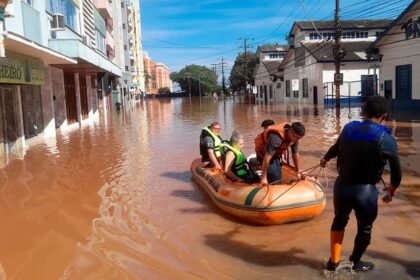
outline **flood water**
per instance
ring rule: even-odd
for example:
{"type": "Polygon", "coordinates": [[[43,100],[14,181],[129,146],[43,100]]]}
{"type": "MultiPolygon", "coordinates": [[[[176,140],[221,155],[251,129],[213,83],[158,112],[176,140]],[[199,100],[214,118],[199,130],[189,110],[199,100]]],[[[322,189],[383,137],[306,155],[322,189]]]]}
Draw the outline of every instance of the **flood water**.
{"type": "MultiPolygon", "coordinates": [[[[99,121],[59,136],[56,141],[35,145],[28,150],[24,161],[16,160],[8,167],[0,170],[0,279],[326,279],[322,269],[329,256],[329,229],[333,217],[332,200],[332,183],[336,174],[334,161],[327,168],[327,205],[323,214],[310,221],[274,226],[255,226],[239,222],[219,211],[208,197],[191,178],[190,167],[191,161],[199,156],[198,141],[201,128],[216,119],[223,125],[222,136],[228,139],[234,128],[245,134],[245,154],[253,153],[253,138],[262,130],[259,126],[262,120],[272,117],[276,122],[301,121],[306,125],[307,133],[300,146],[303,169],[314,166],[334,142],[343,126],[350,121],[360,119],[360,108],[342,109],[338,117],[334,109],[297,105],[253,105],[241,104],[232,99],[181,98],[169,100],[148,100],[107,117],[101,116],[99,121]]],[[[419,161],[420,137],[420,115],[401,115],[387,123],[397,138],[404,174],[400,191],[390,205],[380,202],[379,215],[374,225],[372,243],[363,259],[372,260],[378,269],[370,273],[354,275],[352,279],[420,279],[420,165],[419,161]]],[[[344,240],[343,259],[351,254],[356,228],[355,219],[352,215],[344,240]]]]}

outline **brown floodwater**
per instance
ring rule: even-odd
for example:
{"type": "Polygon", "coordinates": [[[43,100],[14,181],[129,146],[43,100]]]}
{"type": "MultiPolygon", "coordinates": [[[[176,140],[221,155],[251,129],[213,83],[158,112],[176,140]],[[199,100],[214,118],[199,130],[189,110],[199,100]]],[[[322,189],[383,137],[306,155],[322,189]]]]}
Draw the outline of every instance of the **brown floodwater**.
{"type": "MultiPolygon", "coordinates": [[[[278,122],[299,120],[306,124],[307,132],[300,147],[304,168],[313,167],[333,143],[344,125],[349,121],[360,119],[360,108],[342,109],[338,115],[334,109],[293,104],[289,105],[243,105],[232,99],[182,98],[169,100],[150,100],[136,104],[110,116],[101,116],[99,121],[59,135],[56,140],[30,147],[24,160],[16,160],[8,167],[0,170],[0,279],[287,279],[324,279],[323,266],[329,256],[329,228],[333,217],[332,200],[332,184],[336,173],[333,161],[327,169],[327,206],[322,215],[310,221],[273,226],[255,226],[239,222],[217,209],[209,198],[191,178],[190,164],[198,155],[198,140],[201,128],[216,119],[223,125],[222,136],[227,139],[235,128],[245,134],[245,154],[253,152],[253,138],[262,130],[259,126],[262,120],[271,118],[278,122]]],[[[379,215],[375,223],[372,241],[365,258],[374,261],[378,269],[370,273],[338,276],[344,279],[414,279],[420,277],[420,165],[419,161],[420,137],[420,115],[395,115],[388,123],[397,139],[404,173],[401,189],[391,204],[380,203],[379,215]]],[[[343,259],[351,254],[356,228],[355,220],[352,216],[345,235],[343,259]]]]}

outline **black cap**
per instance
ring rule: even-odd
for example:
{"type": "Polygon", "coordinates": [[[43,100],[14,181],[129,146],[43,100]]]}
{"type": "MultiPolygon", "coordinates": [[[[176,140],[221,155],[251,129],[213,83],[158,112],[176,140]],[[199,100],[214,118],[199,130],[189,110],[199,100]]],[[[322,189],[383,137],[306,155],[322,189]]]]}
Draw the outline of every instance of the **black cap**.
{"type": "Polygon", "coordinates": [[[273,120],[269,119],[265,120],[264,120],[261,125],[261,127],[267,128],[267,127],[275,124],[275,122],[273,120]]]}

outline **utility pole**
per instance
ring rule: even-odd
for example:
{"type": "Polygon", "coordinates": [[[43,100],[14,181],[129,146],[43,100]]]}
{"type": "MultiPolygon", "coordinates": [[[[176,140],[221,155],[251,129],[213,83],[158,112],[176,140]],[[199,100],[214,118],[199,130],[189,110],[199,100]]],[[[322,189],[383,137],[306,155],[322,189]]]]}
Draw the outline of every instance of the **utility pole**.
{"type": "Polygon", "coordinates": [[[341,49],[341,27],[339,23],[339,0],[336,0],[336,6],[334,23],[335,31],[335,43],[333,49],[333,53],[335,61],[335,73],[334,78],[335,90],[336,108],[340,108],[340,86],[343,82],[343,77],[341,73],[340,72],[340,68],[341,60],[345,57],[346,53],[345,49],[341,49]]]}
{"type": "Polygon", "coordinates": [[[246,38],[241,38],[238,40],[243,40],[244,42],[244,47],[243,45],[244,51],[244,56],[245,62],[244,69],[245,87],[246,93],[248,93],[248,71],[247,66],[248,62],[247,55],[247,40],[254,40],[254,38],[250,38],[244,37],[246,38]]]}
{"type": "Polygon", "coordinates": [[[221,61],[221,63],[220,64],[222,68],[222,82],[223,94],[224,94],[226,90],[225,85],[224,67],[227,64],[224,62],[224,58],[222,56],[221,61]]]}
{"type": "Polygon", "coordinates": [[[214,74],[215,78],[214,91],[216,90],[217,84],[217,65],[219,64],[211,64],[214,74]]]}

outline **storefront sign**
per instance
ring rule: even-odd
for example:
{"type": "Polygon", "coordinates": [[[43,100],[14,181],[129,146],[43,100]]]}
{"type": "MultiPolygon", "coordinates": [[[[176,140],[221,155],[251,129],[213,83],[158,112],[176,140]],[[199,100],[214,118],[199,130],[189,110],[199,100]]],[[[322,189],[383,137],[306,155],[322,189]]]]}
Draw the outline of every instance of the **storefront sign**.
{"type": "Polygon", "coordinates": [[[414,22],[411,18],[402,28],[403,29],[405,29],[406,39],[407,40],[414,38],[419,38],[420,36],[420,17],[417,17],[419,18],[415,21],[414,22]]]}
{"type": "Polygon", "coordinates": [[[40,60],[22,55],[13,53],[7,52],[5,57],[0,59],[0,83],[20,84],[35,85],[43,85],[45,82],[45,75],[43,63],[40,60]]]}

